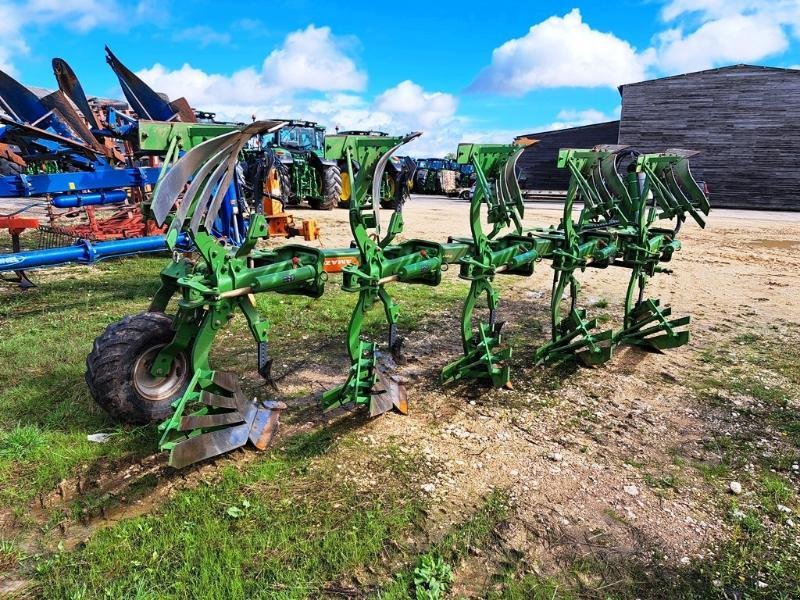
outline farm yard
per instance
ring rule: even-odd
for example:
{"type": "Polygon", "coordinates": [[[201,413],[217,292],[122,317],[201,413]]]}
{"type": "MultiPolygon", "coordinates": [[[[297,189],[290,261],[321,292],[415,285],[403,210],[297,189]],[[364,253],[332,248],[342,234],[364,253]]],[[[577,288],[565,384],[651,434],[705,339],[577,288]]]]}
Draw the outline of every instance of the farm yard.
{"type": "MultiPolygon", "coordinates": [[[[794,598],[800,596],[800,360],[800,295],[798,214],[714,210],[704,231],[689,222],[681,232],[684,247],[673,260],[674,275],[658,275],[651,282],[652,294],[693,319],[691,342],[661,355],[626,346],[601,368],[584,368],[571,360],[536,366],[532,353],[549,338],[550,265],[539,262],[532,277],[497,279],[505,340],[514,346],[511,388],[492,389],[474,381],[439,384],[440,369],[462,352],[456,335],[466,285],[451,268],[437,289],[400,285],[392,292],[401,307],[399,328],[405,342],[398,372],[408,389],[409,413],[369,419],[364,411],[318,409],[319,393],[341,383],[348,360],[345,334],[355,297],[338,289],[339,275],[331,276],[326,295],[319,299],[271,294],[255,295],[257,307],[271,319],[270,343],[276,391],[257,375],[256,351],[240,315],[220,335],[211,357],[215,365],[240,376],[246,395],[285,401],[280,432],[267,452],[246,448],[179,470],[168,467],[166,453],[157,452],[155,426],[117,426],[93,403],[84,381],[85,361],[94,340],[108,324],[148,308],[167,258],[160,256],[35,272],[37,288],[24,293],[5,287],[0,298],[0,597],[89,598],[408,598],[444,585],[450,598],[794,598]]],[[[415,195],[404,209],[406,226],[399,240],[469,235],[469,201],[415,195]]],[[[619,327],[627,279],[612,268],[579,273],[584,301],[607,327],[619,327]]],[[[352,238],[345,211],[315,212],[323,247],[345,247],[352,238]]],[[[523,226],[545,226],[559,221],[561,206],[528,203],[523,226]]],[[[380,338],[386,328],[379,314],[369,313],[364,332],[380,338]]]]}

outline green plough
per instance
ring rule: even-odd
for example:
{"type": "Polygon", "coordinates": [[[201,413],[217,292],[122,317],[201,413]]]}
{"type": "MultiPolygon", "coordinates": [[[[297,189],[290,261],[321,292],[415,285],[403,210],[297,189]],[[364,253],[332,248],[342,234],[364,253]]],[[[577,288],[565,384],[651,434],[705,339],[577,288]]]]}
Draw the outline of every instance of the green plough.
{"type": "Polygon", "coordinates": [[[182,233],[191,237],[200,260],[177,255],[161,274],[162,284],[148,311],[113,324],[98,338],[87,360],[87,382],[95,400],[120,421],[136,423],[162,420],[160,448],[170,452],[170,463],[177,468],[241,447],[249,441],[258,448],[266,447],[275,434],[283,403],[246,398],[234,375],[212,369],[208,356],[217,334],[238,311],[244,316],[258,349],[258,372],[269,382],[272,361],[268,352],[269,319],[255,309],[254,294],[270,292],[318,298],[324,294],[329,272],[342,271],[342,288],[357,297],[348,329],[349,370],[343,384],[322,394],[322,407],[327,410],[346,405],[367,405],[371,415],[408,410],[406,391],[392,369],[402,341],[398,333],[399,306],[390,295],[394,284],[438,285],[448,265],[459,265],[459,276],[470,283],[461,315],[462,356],[442,369],[441,381],[482,380],[496,387],[510,386],[510,347],[502,342],[496,275],[531,276],[536,262],[549,260],[554,270],[551,341],[535,353],[539,361],[574,355],[590,365],[607,361],[618,344],[633,344],[657,351],[686,343],[688,317],[672,319],[669,308],[643,296],[646,283],[681,246],[675,238],[687,214],[702,226],[710,205],[690,174],[686,151],[638,156],[619,147],[561,151],[559,165],[570,170],[572,178],[561,222],[556,227],[524,229],[524,206],[516,175],[516,162],[523,148],[517,146],[464,144],[458,147],[458,163],[473,167],[477,183],[470,207],[471,237],[445,241],[397,240],[403,229],[403,202],[398,200],[388,219],[380,219],[384,167],[398,148],[418,136],[337,135],[326,138],[325,155],[346,165],[353,192],[349,203],[349,221],[354,242],[351,248],[323,249],[291,244],[267,251],[256,246],[268,234],[263,215],[253,215],[244,244],[234,250],[225,247],[209,233],[221,194],[234,174],[239,154],[249,138],[280,128],[281,122],[258,122],[197,145],[177,162],[156,188],[151,209],[161,223],[170,222],[169,241],[182,233]],[[595,332],[597,322],[578,306],[579,283],[575,273],[590,268],[622,267],[631,272],[622,330],[595,332]],[[365,338],[362,330],[365,314],[380,304],[388,326],[387,344],[365,338]],[[476,323],[475,309],[485,301],[489,320],[476,323]],[[177,295],[177,313],[165,315],[169,303],[177,295]],[[561,311],[567,286],[571,294],[567,312],[561,311]],[[583,205],[576,220],[572,210],[579,201],[583,205]]]}

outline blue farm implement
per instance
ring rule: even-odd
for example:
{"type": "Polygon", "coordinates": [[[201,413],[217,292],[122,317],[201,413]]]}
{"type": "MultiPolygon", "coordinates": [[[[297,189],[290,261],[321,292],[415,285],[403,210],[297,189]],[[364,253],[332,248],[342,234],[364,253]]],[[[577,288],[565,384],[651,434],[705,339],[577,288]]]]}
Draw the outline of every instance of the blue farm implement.
{"type": "MultiPolygon", "coordinates": [[[[145,216],[151,188],[184,152],[203,142],[236,130],[236,125],[211,122],[212,114],[194,112],[184,98],[169,102],[146,85],[106,48],[107,61],[117,75],[124,94],[135,114],[116,103],[90,103],[71,67],[62,59],[53,59],[53,68],[60,90],[41,99],[10,77],[0,71],[0,105],[11,118],[4,119],[0,134],[0,198],[31,198],[22,208],[3,216],[12,239],[13,254],[0,256],[0,271],[16,270],[20,285],[31,286],[19,265],[43,267],[70,262],[88,263],[103,258],[166,250],[162,228],[145,216]],[[39,225],[44,246],[38,254],[33,249],[19,262],[12,256],[20,251],[20,232],[39,225]],[[21,213],[44,207],[46,223],[39,223],[21,213]],[[140,244],[107,244],[136,238],[151,238],[140,244]],[[75,248],[88,248],[83,255],[75,248]],[[99,246],[100,252],[90,251],[99,246]]],[[[251,183],[239,177],[224,182],[224,193],[210,232],[234,247],[244,241],[251,213],[264,213],[272,236],[302,235],[310,240],[319,234],[314,222],[297,223],[266,195],[254,192],[251,183]]]]}

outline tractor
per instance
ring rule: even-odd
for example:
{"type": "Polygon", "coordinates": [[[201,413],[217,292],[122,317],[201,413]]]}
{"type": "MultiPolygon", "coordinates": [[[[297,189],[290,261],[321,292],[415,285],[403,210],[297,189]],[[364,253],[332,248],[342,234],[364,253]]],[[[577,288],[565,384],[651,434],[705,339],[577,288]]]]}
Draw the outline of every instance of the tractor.
{"type": "Polygon", "coordinates": [[[439,158],[418,159],[413,180],[413,188],[415,192],[426,194],[442,194],[449,195],[457,192],[458,182],[461,175],[457,166],[453,165],[453,161],[439,158]]]}
{"type": "Polygon", "coordinates": [[[317,123],[307,121],[287,120],[287,125],[276,132],[264,135],[261,139],[261,147],[272,155],[279,183],[280,198],[285,205],[297,205],[306,200],[313,209],[332,210],[338,203],[342,193],[342,178],[340,168],[336,161],[326,160],[324,156],[325,128],[317,123]]]}
{"type": "MultiPolygon", "coordinates": [[[[386,209],[394,209],[397,203],[396,197],[399,180],[404,179],[407,183],[401,187],[403,202],[409,200],[416,163],[410,156],[396,156],[392,155],[386,165],[382,182],[382,190],[380,206],[386,209]]],[[[342,208],[348,208],[350,203],[351,189],[348,172],[342,160],[340,166],[342,173],[342,194],[338,205],[342,208]]],[[[388,137],[388,133],[379,131],[367,130],[349,130],[336,132],[340,135],[382,137],[388,137]]],[[[357,165],[353,165],[355,169],[357,173],[357,165]]]]}

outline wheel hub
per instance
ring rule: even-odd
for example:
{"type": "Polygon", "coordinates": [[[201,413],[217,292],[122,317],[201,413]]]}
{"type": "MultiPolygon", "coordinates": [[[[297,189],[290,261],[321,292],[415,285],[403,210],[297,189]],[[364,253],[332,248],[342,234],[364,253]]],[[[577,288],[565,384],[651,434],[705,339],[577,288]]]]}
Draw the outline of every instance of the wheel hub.
{"type": "Polygon", "coordinates": [[[172,362],[169,373],[164,377],[159,377],[151,375],[151,368],[159,352],[165,345],[161,344],[150,348],[143,352],[136,360],[133,367],[133,386],[139,396],[146,400],[156,402],[176,395],[186,382],[188,375],[186,356],[182,353],[175,356],[172,362]]]}

